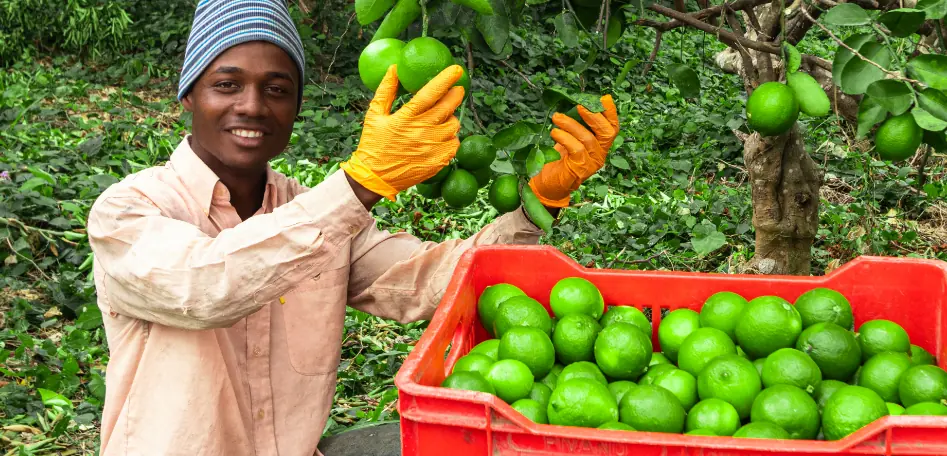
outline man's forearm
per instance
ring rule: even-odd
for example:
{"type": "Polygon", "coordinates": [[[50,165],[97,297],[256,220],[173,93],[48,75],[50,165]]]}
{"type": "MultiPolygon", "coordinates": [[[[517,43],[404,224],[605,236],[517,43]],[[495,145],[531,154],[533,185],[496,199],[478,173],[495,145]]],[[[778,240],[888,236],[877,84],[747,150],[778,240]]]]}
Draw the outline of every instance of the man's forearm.
{"type": "Polygon", "coordinates": [[[344,171],[340,171],[344,173],[347,180],[357,198],[367,210],[369,210],[382,199],[382,196],[369,190],[355,180],[344,171]]]}

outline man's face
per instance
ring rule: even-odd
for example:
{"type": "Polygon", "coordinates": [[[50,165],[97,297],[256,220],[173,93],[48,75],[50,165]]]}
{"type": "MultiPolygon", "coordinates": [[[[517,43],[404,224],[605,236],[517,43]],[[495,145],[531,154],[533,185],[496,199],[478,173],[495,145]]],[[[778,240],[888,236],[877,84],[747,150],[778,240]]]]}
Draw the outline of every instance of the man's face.
{"type": "Polygon", "coordinates": [[[194,84],[191,91],[182,100],[185,109],[193,113],[192,128],[192,149],[214,169],[222,166],[237,172],[254,172],[264,168],[268,161],[281,153],[289,142],[297,110],[297,92],[300,88],[297,68],[287,53],[277,46],[267,42],[248,42],[230,48],[215,59],[194,84]]]}

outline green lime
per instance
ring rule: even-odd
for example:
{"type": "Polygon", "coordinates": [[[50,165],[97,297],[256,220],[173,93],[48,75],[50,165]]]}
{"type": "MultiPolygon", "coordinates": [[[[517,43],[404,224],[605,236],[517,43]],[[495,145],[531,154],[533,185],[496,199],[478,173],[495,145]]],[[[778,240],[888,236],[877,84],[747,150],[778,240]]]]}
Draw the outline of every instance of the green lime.
{"type": "Polygon", "coordinates": [[[697,429],[709,429],[719,436],[731,436],[738,430],[741,424],[740,418],[735,408],[729,403],[720,399],[710,398],[699,402],[687,413],[685,429],[689,431],[697,429]]]}
{"type": "Polygon", "coordinates": [[[501,214],[510,212],[520,207],[521,203],[519,192],[518,178],[512,174],[505,174],[495,179],[490,186],[488,193],[488,199],[493,207],[501,214]]]}
{"type": "Polygon", "coordinates": [[[835,392],[848,385],[842,381],[834,380],[823,380],[816,388],[815,392],[813,394],[813,398],[815,399],[821,411],[827,402],[835,392]]]}
{"type": "Polygon", "coordinates": [[[635,380],[643,374],[650,360],[653,346],[649,337],[632,323],[618,322],[604,328],[599,332],[594,344],[594,355],[596,363],[605,374],[614,379],[627,380],[635,380]]]}
{"type": "Polygon", "coordinates": [[[814,288],[800,295],[794,303],[802,319],[803,328],[807,328],[817,323],[824,322],[833,323],[847,330],[852,329],[854,320],[852,308],[847,298],[837,291],[827,288],[814,288]]]}
{"type": "Polygon", "coordinates": [[[486,355],[478,353],[470,353],[467,355],[463,356],[457,360],[453,368],[452,372],[474,371],[479,373],[484,376],[486,375],[495,360],[486,355]]]}
{"type": "Polygon", "coordinates": [[[849,385],[838,390],[827,402],[822,412],[822,428],[826,440],[839,440],[880,418],[888,415],[888,409],[884,400],[873,391],[867,388],[849,385]]]}
{"type": "Polygon", "coordinates": [[[469,135],[462,140],[455,156],[459,167],[471,171],[488,167],[492,164],[496,157],[496,149],[491,138],[485,135],[469,135]]]}
{"type": "Polygon", "coordinates": [[[814,399],[805,391],[792,385],[781,384],[764,389],[757,397],[752,405],[750,418],[751,422],[770,422],[787,431],[792,439],[813,440],[818,435],[820,423],[819,409],[814,399]]]}
{"type": "Polygon", "coordinates": [[[478,316],[483,327],[493,336],[493,325],[499,305],[506,300],[514,296],[526,296],[525,292],[515,285],[503,283],[487,286],[480,295],[478,299],[478,316]]]}
{"type": "Polygon", "coordinates": [[[678,359],[678,351],[685,338],[700,327],[700,321],[698,312],[690,309],[681,308],[670,312],[661,321],[658,328],[658,340],[663,353],[669,359],[675,363],[678,359]]]}
{"type": "Polygon", "coordinates": [[[474,175],[478,185],[478,188],[483,188],[490,184],[493,177],[495,173],[490,167],[485,167],[480,169],[470,171],[472,175],[474,175]]]}
{"type": "Polygon", "coordinates": [[[637,430],[647,432],[659,432],[681,434],[684,429],[686,412],[676,397],[669,390],[653,385],[642,385],[627,392],[619,405],[620,421],[631,426],[637,430]]]}
{"type": "Polygon", "coordinates": [[[745,308],[748,301],[743,297],[738,294],[727,291],[721,291],[710,296],[704,303],[700,311],[699,321],[701,327],[718,329],[724,332],[735,342],[736,338],[734,333],[734,329],[737,320],[745,308]]]}
{"type": "Polygon", "coordinates": [[[399,63],[405,43],[399,39],[391,38],[385,38],[372,42],[365,47],[360,54],[357,65],[360,78],[364,85],[373,92],[376,91],[391,65],[399,63]]]}
{"type": "Polygon", "coordinates": [[[698,397],[703,400],[714,398],[723,400],[734,406],[742,420],[748,418],[754,401],[762,389],[762,382],[759,374],[751,362],[744,358],[734,355],[724,355],[716,358],[707,365],[697,377],[698,397]]]}
{"type": "Polygon", "coordinates": [[[575,378],[585,378],[597,381],[606,386],[608,385],[608,381],[599,367],[594,363],[586,361],[579,361],[568,365],[563,368],[559,375],[558,385],[559,384],[575,378]]]}
{"type": "Polygon", "coordinates": [[[609,306],[608,310],[604,314],[599,321],[603,328],[620,321],[630,323],[636,326],[650,338],[653,334],[653,329],[649,320],[641,310],[631,306],[609,306]]]}
{"type": "Polygon", "coordinates": [[[649,366],[653,366],[659,364],[673,364],[663,353],[659,352],[653,352],[651,358],[649,362],[649,366]]]}
{"type": "Polygon", "coordinates": [[[535,327],[517,326],[506,331],[501,338],[498,350],[499,359],[516,359],[527,365],[535,378],[541,378],[548,374],[555,362],[555,349],[547,333],[535,327]]]}
{"type": "Polygon", "coordinates": [[[932,354],[923,348],[915,344],[911,344],[910,356],[914,364],[919,365],[932,365],[936,364],[936,360],[932,354]]]}
{"type": "Polygon", "coordinates": [[[660,374],[669,370],[674,370],[678,368],[672,364],[656,364],[658,365],[649,366],[644,374],[638,380],[638,385],[652,385],[656,377],[660,374]]]}
{"type": "Polygon", "coordinates": [[[441,387],[452,389],[484,392],[493,395],[497,395],[494,386],[482,375],[475,371],[462,371],[455,372],[445,378],[445,380],[441,383],[441,387]]]}
{"type": "Polygon", "coordinates": [[[765,363],[766,358],[759,358],[752,361],[752,362],[757,371],[760,376],[762,375],[762,370],[765,363]]]}
{"type": "Polygon", "coordinates": [[[469,96],[471,92],[471,79],[465,64],[460,58],[455,58],[453,62],[463,69],[462,75],[454,85],[455,86],[460,86],[464,88],[464,100],[466,100],[469,96]]]}
{"type": "Polygon", "coordinates": [[[635,431],[634,428],[626,424],[622,423],[618,421],[614,421],[612,422],[606,423],[598,427],[597,429],[610,430],[635,431]]]}
{"type": "Polygon", "coordinates": [[[684,435],[705,436],[715,437],[719,436],[711,430],[707,429],[695,429],[684,433],[684,435]]]}
{"type": "Polygon", "coordinates": [[[499,339],[487,339],[473,347],[468,354],[482,354],[489,357],[494,361],[498,360],[499,339]]]}
{"type": "Polygon", "coordinates": [[[887,402],[886,405],[888,409],[889,415],[894,416],[898,416],[904,414],[905,408],[899,404],[887,402]]]}
{"type": "MultiPolygon", "coordinates": [[[[435,175],[428,179],[423,182],[423,184],[432,184],[439,183],[443,182],[450,173],[455,167],[451,165],[447,165],[440,169],[435,175]]],[[[438,189],[440,188],[438,185],[438,189]]]]}
{"type": "Polygon", "coordinates": [[[486,378],[493,386],[496,391],[496,396],[510,404],[520,399],[527,398],[534,382],[534,378],[527,365],[520,361],[513,359],[507,359],[495,362],[491,367],[486,378]]]}
{"type": "Polygon", "coordinates": [[[909,356],[903,353],[885,352],[876,355],[869,359],[863,366],[856,385],[872,389],[887,402],[899,402],[899,386],[902,375],[913,365],[909,356]]]}
{"type": "Polygon", "coordinates": [[[638,386],[636,383],[630,381],[622,380],[618,380],[608,384],[608,388],[615,398],[617,403],[620,403],[624,395],[630,390],[638,386]]]}
{"type": "Polygon", "coordinates": [[[862,352],[862,360],[866,361],[876,354],[888,351],[910,354],[910,342],[908,334],[900,325],[889,320],[876,319],[868,321],[864,323],[859,327],[857,336],[862,352]]]}
{"type": "Polygon", "coordinates": [[[594,345],[596,338],[601,330],[601,325],[593,317],[583,314],[572,314],[559,319],[555,327],[552,340],[558,360],[566,365],[579,361],[594,361],[594,345]]]}
{"type": "Polygon", "coordinates": [[[893,161],[905,160],[913,156],[917,150],[923,138],[923,129],[918,126],[911,112],[906,112],[900,115],[888,118],[876,130],[874,141],[875,149],[881,159],[893,161]]]}
{"type": "Polygon", "coordinates": [[[555,388],[558,382],[558,378],[559,374],[556,372],[552,371],[540,380],[540,383],[546,386],[551,389],[555,388]]]}
{"type": "Polygon", "coordinates": [[[586,378],[573,378],[562,382],[554,390],[549,402],[547,409],[549,424],[571,426],[595,428],[606,423],[617,421],[619,417],[617,402],[605,384],[586,378]]]}
{"type": "Polygon", "coordinates": [[[695,376],[699,375],[705,366],[719,356],[736,354],[736,347],[733,341],[724,331],[710,327],[701,327],[696,330],[686,337],[679,348],[678,359],[679,367],[695,376]]]}
{"type": "Polygon", "coordinates": [[[546,309],[536,300],[524,295],[522,296],[513,296],[499,304],[494,321],[494,332],[497,338],[501,338],[506,331],[513,327],[520,326],[525,326],[538,328],[548,335],[552,333],[552,321],[546,309]]]}
{"type": "Polygon", "coordinates": [[[781,439],[786,440],[790,439],[789,433],[777,425],[769,422],[761,421],[759,422],[752,422],[743,426],[734,433],[732,437],[739,438],[776,439],[781,439]]]}
{"type": "Polygon", "coordinates": [[[742,348],[738,344],[736,347],[736,351],[737,355],[748,360],[749,360],[749,357],[742,348]]]}
{"type": "Polygon", "coordinates": [[[545,407],[547,405],[552,393],[552,388],[545,384],[537,382],[534,382],[532,387],[529,393],[528,398],[533,400],[539,403],[545,407]]]}
{"type": "Polygon", "coordinates": [[[947,406],[941,403],[929,402],[920,402],[905,409],[902,414],[905,415],[915,415],[938,416],[947,416],[947,406]]]}
{"type": "Polygon", "coordinates": [[[808,327],[800,335],[796,342],[796,349],[805,353],[819,366],[824,379],[838,380],[847,382],[851,379],[861,364],[862,360],[861,347],[852,331],[846,330],[836,324],[829,322],[821,322],[808,327]]]}
{"type": "Polygon", "coordinates": [[[761,377],[764,388],[768,388],[780,384],[786,384],[798,387],[812,394],[822,380],[822,374],[817,364],[807,355],[801,351],[791,348],[782,348],[768,356],[763,368],[761,377]]]}
{"type": "Polygon", "coordinates": [[[411,93],[416,93],[425,85],[433,79],[443,70],[454,64],[454,60],[448,47],[438,40],[430,37],[419,37],[411,40],[405,44],[402,50],[399,65],[397,69],[398,78],[402,86],[411,93]]]}
{"type": "Polygon", "coordinates": [[[782,134],[788,131],[798,118],[800,108],[792,89],[785,84],[775,81],[770,81],[759,85],[748,98],[746,105],[746,116],[749,127],[764,136],[774,136],[782,134]]]}
{"type": "Polygon", "coordinates": [[[802,323],[800,315],[793,305],[784,299],[776,296],[760,296],[749,301],[744,312],[737,321],[735,328],[735,334],[739,344],[751,359],[765,357],[779,349],[793,346],[802,331],[802,323]]]}
{"type": "Polygon", "coordinates": [[[931,365],[915,365],[902,374],[899,384],[899,393],[900,403],[906,407],[922,402],[939,402],[947,400],[947,372],[937,366],[931,365]]]}
{"type": "Polygon", "coordinates": [[[676,396],[685,410],[689,412],[693,406],[697,403],[697,381],[695,377],[686,371],[679,369],[674,369],[662,373],[656,376],[652,384],[666,389],[676,396]]]}
{"type": "Polygon", "coordinates": [[[428,184],[422,183],[418,183],[415,187],[418,193],[423,197],[429,199],[435,199],[440,198],[441,194],[441,187],[440,183],[428,184]]]}
{"type": "Polygon", "coordinates": [[[825,116],[830,112],[831,106],[830,101],[826,93],[817,80],[807,73],[800,71],[786,73],[787,84],[793,91],[801,112],[814,117],[821,117],[825,116]]]}
{"type": "Polygon", "coordinates": [[[548,424],[547,415],[547,407],[534,400],[527,398],[523,398],[509,405],[531,421],[541,424],[548,424]]]}
{"type": "Polygon", "coordinates": [[[466,170],[457,168],[452,170],[445,180],[441,184],[441,196],[447,205],[454,208],[459,208],[467,206],[474,202],[476,199],[479,186],[475,177],[472,173],[466,170]]]}
{"type": "Polygon", "coordinates": [[[559,280],[553,287],[550,296],[550,306],[557,319],[570,314],[586,314],[597,320],[602,316],[605,307],[602,294],[594,284],[584,278],[576,277],[570,277],[559,280]]]}

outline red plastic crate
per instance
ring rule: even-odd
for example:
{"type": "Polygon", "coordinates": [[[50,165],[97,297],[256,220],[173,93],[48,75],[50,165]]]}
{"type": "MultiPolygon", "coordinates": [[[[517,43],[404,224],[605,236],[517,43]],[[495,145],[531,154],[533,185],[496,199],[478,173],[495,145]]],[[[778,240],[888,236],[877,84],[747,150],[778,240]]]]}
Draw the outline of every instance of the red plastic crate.
{"type": "Polygon", "coordinates": [[[845,455],[947,455],[947,417],[888,416],[839,441],[785,441],[695,436],[647,432],[615,431],[537,424],[526,419],[500,399],[485,393],[437,388],[457,360],[488,335],[478,321],[476,306],[478,296],[486,286],[506,281],[519,287],[548,308],[548,293],[557,281],[567,276],[583,276],[601,289],[606,305],[628,305],[652,310],[655,350],[661,350],[656,337],[662,309],[692,308],[697,311],[707,297],[718,291],[730,290],[750,299],[762,295],[778,295],[792,302],[802,293],[814,287],[830,287],[844,294],[853,305],[856,327],[867,320],[883,318],[902,324],[913,342],[934,354],[943,369],[947,356],[947,266],[944,262],[899,258],[859,257],[825,277],[739,275],[656,271],[626,271],[583,268],[554,248],[543,246],[492,246],[473,249],[463,256],[434,318],[394,379],[398,389],[403,456],[618,455],[650,456],[845,455]]]}

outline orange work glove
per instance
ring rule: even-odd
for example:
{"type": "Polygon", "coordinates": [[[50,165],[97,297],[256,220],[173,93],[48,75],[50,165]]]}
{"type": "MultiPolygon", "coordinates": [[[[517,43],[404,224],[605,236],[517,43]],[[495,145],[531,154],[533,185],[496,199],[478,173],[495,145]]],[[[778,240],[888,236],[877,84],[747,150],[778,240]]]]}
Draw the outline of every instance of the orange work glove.
{"type": "Polygon", "coordinates": [[[600,99],[605,109],[603,113],[593,113],[580,105],[577,109],[584,122],[591,128],[591,132],[581,124],[569,116],[556,112],[552,118],[553,123],[560,128],[551,130],[550,136],[556,141],[555,148],[560,154],[561,158],[547,164],[529,182],[530,187],[544,206],[561,208],[569,205],[571,193],[577,189],[582,182],[594,174],[604,165],[606,157],[619,131],[619,124],[616,107],[610,95],[605,95],[600,99]]]}
{"type": "Polygon", "coordinates": [[[453,65],[444,70],[416,93],[408,103],[392,114],[391,109],[398,92],[399,83],[395,65],[391,65],[379,86],[367,112],[359,145],[347,161],[339,166],[354,180],[369,190],[393,201],[397,193],[432,177],[454,157],[460,145],[457,135],[460,128],[459,120],[453,114],[463,101],[464,91],[462,86],[452,87],[464,73],[461,66],[453,65]]]}

